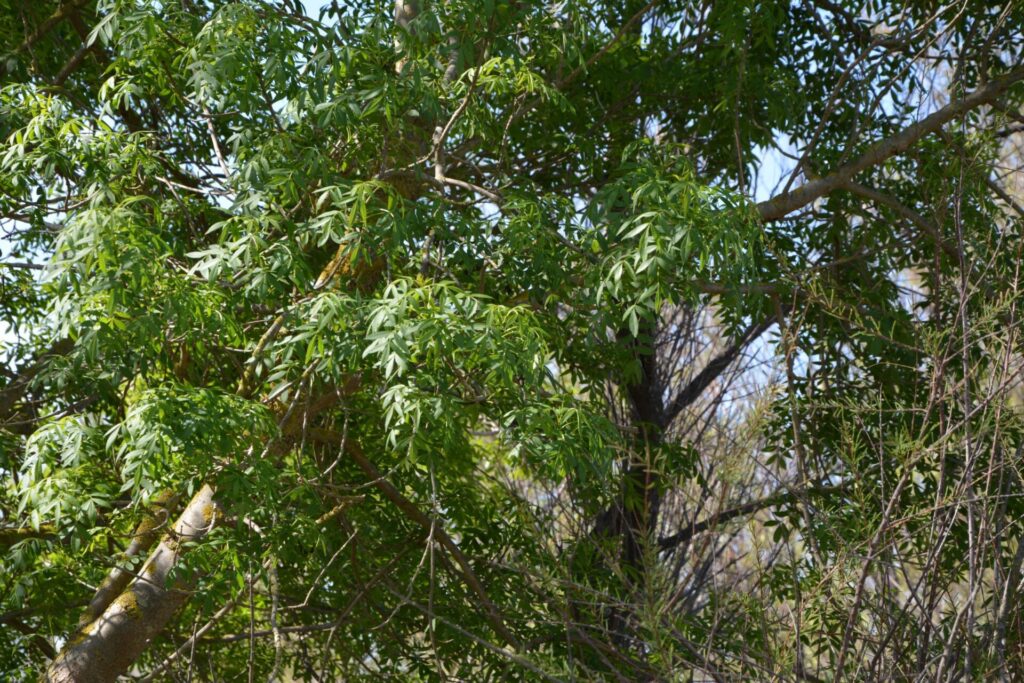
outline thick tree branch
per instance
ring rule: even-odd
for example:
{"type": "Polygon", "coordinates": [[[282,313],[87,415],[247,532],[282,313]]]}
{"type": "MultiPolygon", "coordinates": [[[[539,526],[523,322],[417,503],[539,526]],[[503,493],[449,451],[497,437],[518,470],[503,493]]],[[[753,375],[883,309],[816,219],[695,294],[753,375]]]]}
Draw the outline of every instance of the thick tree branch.
{"type": "Polygon", "coordinates": [[[71,638],[43,677],[45,683],[108,683],[124,673],[167,624],[189,596],[189,585],[181,579],[171,580],[170,575],[190,543],[202,539],[212,527],[217,515],[211,486],[204,485],[187,505],[171,531],[164,538],[142,568],[139,574],[99,617],[87,625],[71,638]]]}
{"type": "MultiPolygon", "coordinates": [[[[165,525],[173,509],[178,504],[178,496],[165,492],[156,497],[150,510],[146,512],[144,519],[140,522],[133,535],[128,547],[122,555],[124,561],[147,552],[159,536],[163,533],[165,525]]],[[[132,571],[116,565],[108,574],[100,586],[80,619],[79,626],[83,628],[101,616],[109,606],[124,590],[134,575],[132,571]]]]}

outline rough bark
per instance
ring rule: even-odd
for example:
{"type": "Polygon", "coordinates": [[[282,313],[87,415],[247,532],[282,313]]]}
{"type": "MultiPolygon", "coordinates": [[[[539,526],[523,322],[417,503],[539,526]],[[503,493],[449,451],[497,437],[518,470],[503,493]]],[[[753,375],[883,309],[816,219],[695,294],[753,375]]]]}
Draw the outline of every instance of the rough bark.
{"type": "Polygon", "coordinates": [[[172,528],[150,556],[139,573],[119,596],[111,602],[101,614],[72,637],[51,665],[42,679],[48,683],[109,683],[125,672],[155,637],[167,624],[189,596],[188,583],[179,578],[172,581],[169,577],[190,542],[197,541],[207,534],[215,522],[216,512],[212,488],[205,484],[194,496],[172,528]]]}

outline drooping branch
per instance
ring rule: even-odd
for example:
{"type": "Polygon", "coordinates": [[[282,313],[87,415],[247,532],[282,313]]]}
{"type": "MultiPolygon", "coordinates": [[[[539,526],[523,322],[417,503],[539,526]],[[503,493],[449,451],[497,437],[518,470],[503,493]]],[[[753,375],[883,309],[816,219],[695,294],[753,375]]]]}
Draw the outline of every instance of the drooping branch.
{"type": "Polygon", "coordinates": [[[907,127],[890,137],[874,143],[863,154],[823,177],[755,205],[763,222],[780,221],[791,213],[844,186],[857,175],[880,164],[890,158],[907,150],[925,136],[938,131],[947,123],[982,105],[993,103],[1017,83],[1024,79],[1024,65],[1019,65],[1001,77],[992,80],[960,99],[952,102],[918,122],[907,127]]]}
{"type": "Polygon", "coordinates": [[[50,642],[25,623],[20,620],[15,618],[8,621],[9,627],[17,631],[28,638],[28,642],[38,651],[48,658],[54,657],[56,652],[50,642]]]}
{"type": "Polygon", "coordinates": [[[497,607],[490,599],[482,583],[477,576],[468,559],[444,528],[433,520],[391,484],[372,462],[367,458],[358,444],[352,438],[343,438],[341,434],[322,428],[314,428],[309,431],[319,441],[344,445],[346,452],[376,487],[404,514],[411,520],[435,536],[441,545],[457,564],[462,578],[480,602],[487,620],[498,636],[508,644],[518,649],[519,645],[517,637],[508,629],[505,621],[497,607]]]}

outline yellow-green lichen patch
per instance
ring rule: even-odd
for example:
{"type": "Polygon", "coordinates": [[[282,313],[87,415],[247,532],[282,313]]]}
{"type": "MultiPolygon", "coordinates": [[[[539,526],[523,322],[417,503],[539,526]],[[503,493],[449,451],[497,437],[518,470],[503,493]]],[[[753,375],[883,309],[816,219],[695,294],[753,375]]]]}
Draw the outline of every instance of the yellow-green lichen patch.
{"type": "Polygon", "coordinates": [[[139,618],[142,614],[139,606],[137,597],[131,589],[123,593],[114,601],[113,605],[120,607],[123,612],[132,618],[139,618]]]}
{"type": "Polygon", "coordinates": [[[153,516],[147,516],[139,525],[134,536],[136,538],[141,538],[153,532],[160,521],[153,516]]]}
{"type": "Polygon", "coordinates": [[[70,649],[75,647],[89,638],[97,629],[97,621],[92,621],[73,634],[70,638],[66,646],[66,649],[70,649]]]}
{"type": "Polygon", "coordinates": [[[202,506],[201,513],[204,521],[204,525],[208,527],[212,524],[216,517],[217,513],[217,507],[211,502],[207,502],[202,506]]]}

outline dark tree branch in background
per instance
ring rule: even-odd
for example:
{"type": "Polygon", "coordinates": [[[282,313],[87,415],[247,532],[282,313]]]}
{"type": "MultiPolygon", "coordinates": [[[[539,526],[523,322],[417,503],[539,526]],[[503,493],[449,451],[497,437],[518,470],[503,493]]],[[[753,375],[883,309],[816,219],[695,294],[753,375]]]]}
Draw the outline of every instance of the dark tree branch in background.
{"type": "Polygon", "coordinates": [[[46,657],[51,659],[57,655],[56,651],[50,643],[42,636],[34,631],[26,624],[22,621],[16,618],[12,618],[7,621],[9,626],[29,638],[29,642],[40,652],[46,657]]]}
{"type": "Polygon", "coordinates": [[[943,237],[937,227],[915,211],[906,206],[894,197],[850,180],[843,183],[842,188],[882,206],[888,207],[917,227],[935,242],[950,259],[957,260],[958,254],[955,246],[943,237]]]}
{"type": "MultiPolygon", "coordinates": [[[[69,0],[62,4],[46,19],[37,26],[14,50],[15,54],[31,49],[37,42],[43,38],[61,22],[76,12],[78,8],[88,4],[89,0],[69,0]]],[[[0,61],[0,74],[4,74],[5,68],[4,61],[0,61]]]]}
{"type": "Polygon", "coordinates": [[[54,537],[58,530],[51,524],[41,525],[38,529],[31,527],[0,527],[0,549],[4,549],[26,540],[33,539],[44,539],[54,537]]]}
{"type": "Polygon", "coordinates": [[[558,80],[553,86],[557,89],[562,89],[573,82],[610,50],[643,19],[646,14],[658,4],[661,0],[651,0],[647,4],[634,13],[619,29],[610,41],[605,44],[582,64],[578,66],[564,78],[558,80]]]}
{"type": "Polygon", "coordinates": [[[667,551],[687,543],[695,536],[728,521],[773,507],[791,503],[797,503],[809,496],[827,496],[847,489],[851,483],[845,482],[840,484],[815,486],[800,490],[785,490],[757,500],[735,506],[698,522],[692,524],[669,536],[659,539],[658,544],[660,550],[667,551]]]}
{"type": "Polygon", "coordinates": [[[758,338],[776,322],[775,316],[770,316],[766,320],[751,326],[725,350],[713,359],[684,387],[677,394],[665,412],[665,426],[670,425],[679,414],[683,410],[689,406],[700,397],[707,387],[725,371],[747,346],[758,338]]]}
{"type": "Polygon", "coordinates": [[[67,354],[73,347],[73,342],[68,338],[55,343],[34,362],[19,372],[16,378],[0,390],[0,421],[4,421],[10,417],[17,404],[28,390],[32,382],[45,367],[51,357],[67,354]]]}
{"type": "Polygon", "coordinates": [[[889,50],[904,50],[910,45],[910,41],[899,38],[891,38],[880,35],[872,35],[871,31],[863,26],[849,11],[831,0],[814,0],[814,4],[824,9],[840,20],[847,31],[856,37],[861,44],[867,46],[878,47],[889,50]]]}
{"type": "Polygon", "coordinates": [[[27,262],[0,262],[0,267],[12,269],[31,270],[41,270],[45,269],[45,265],[27,262]]]}

